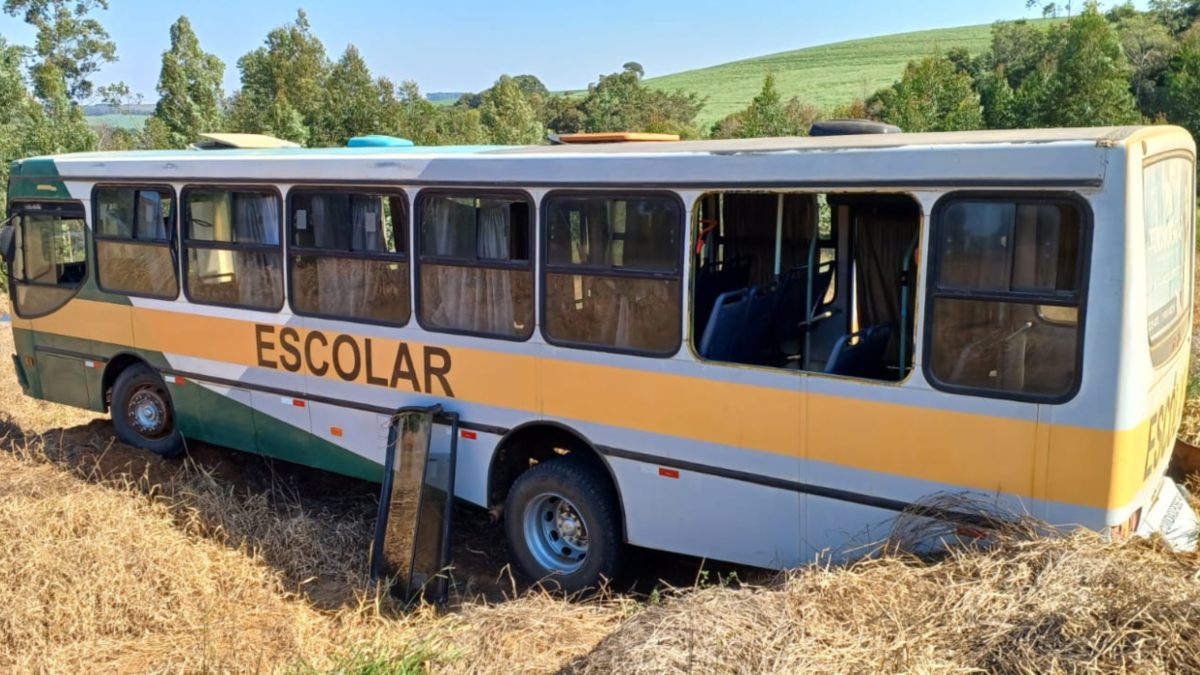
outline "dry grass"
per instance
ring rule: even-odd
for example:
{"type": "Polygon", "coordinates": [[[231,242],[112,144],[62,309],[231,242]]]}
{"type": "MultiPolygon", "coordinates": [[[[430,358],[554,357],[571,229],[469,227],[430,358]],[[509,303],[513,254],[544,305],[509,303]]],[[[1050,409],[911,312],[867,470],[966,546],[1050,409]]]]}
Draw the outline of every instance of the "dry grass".
{"type": "MultiPolygon", "coordinates": [[[[507,601],[464,600],[449,613],[425,607],[406,613],[362,590],[373,502],[352,496],[311,501],[283,477],[249,481],[226,462],[156,460],[114,441],[109,425],[88,413],[22,398],[10,370],[0,367],[0,661],[2,672],[300,672],[573,673],[746,672],[1193,672],[1200,671],[1200,559],[1164,551],[1151,541],[1115,546],[1085,532],[1061,539],[1033,539],[1012,533],[996,538],[990,551],[961,548],[934,563],[895,553],[846,567],[807,567],[760,586],[707,586],[658,592],[640,599],[616,595],[572,603],[537,591],[513,592],[507,601]]],[[[906,541],[930,535],[909,521],[900,531],[906,541]]],[[[0,355],[12,351],[10,332],[0,326],[0,355]]]]}

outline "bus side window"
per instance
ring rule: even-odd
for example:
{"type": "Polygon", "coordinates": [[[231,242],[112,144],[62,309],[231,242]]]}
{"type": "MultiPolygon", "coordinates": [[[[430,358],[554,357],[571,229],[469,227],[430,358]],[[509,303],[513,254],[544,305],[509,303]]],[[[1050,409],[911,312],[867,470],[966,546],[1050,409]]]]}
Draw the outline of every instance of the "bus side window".
{"type": "Polygon", "coordinates": [[[94,194],[94,230],[97,258],[97,280],[101,289],[115,293],[173,299],[177,297],[179,289],[173,243],[174,216],[172,192],[167,188],[96,187],[94,194]]]}
{"type": "Polygon", "coordinates": [[[546,248],[544,267],[544,330],[547,341],[572,346],[586,346],[617,351],[663,356],[675,354],[681,341],[681,238],[682,210],[675,197],[663,195],[636,195],[552,194],[544,201],[546,248]]]}
{"type": "Polygon", "coordinates": [[[87,276],[86,233],[82,208],[75,206],[13,204],[12,208],[19,213],[15,221],[16,236],[12,275],[14,282],[15,310],[18,316],[33,317],[47,314],[65,304],[85,281],[87,276]]]}
{"type": "Polygon", "coordinates": [[[186,188],[183,194],[186,295],[193,302],[278,312],[283,305],[282,272],[282,255],[280,243],[280,207],[278,195],[271,189],[242,188],[235,190],[215,188],[186,188]]]}
{"type": "Polygon", "coordinates": [[[418,320],[426,330],[483,335],[518,340],[527,339],[533,332],[533,272],[530,246],[532,227],[532,206],[525,195],[502,193],[490,194],[424,191],[417,200],[419,262],[418,267],[418,320]]]}
{"type": "Polygon", "coordinates": [[[289,258],[292,308],[297,314],[401,325],[406,324],[410,316],[409,269],[406,249],[407,201],[403,193],[379,193],[358,190],[294,189],[289,195],[289,258]]]}
{"type": "Polygon", "coordinates": [[[1084,238],[1083,217],[1074,202],[1061,199],[984,197],[976,198],[950,198],[938,206],[935,217],[926,366],[931,381],[937,386],[966,393],[990,393],[1018,399],[1061,400],[1071,395],[1079,379],[1084,238]]]}

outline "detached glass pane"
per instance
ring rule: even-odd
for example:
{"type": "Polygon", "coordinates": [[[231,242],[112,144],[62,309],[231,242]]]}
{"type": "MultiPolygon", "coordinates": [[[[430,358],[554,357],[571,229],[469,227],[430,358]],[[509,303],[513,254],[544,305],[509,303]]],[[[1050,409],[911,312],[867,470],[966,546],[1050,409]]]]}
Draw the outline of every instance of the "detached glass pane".
{"type": "Polygon", "coordinates": [[[169,248],[165,245],[115,241],[99,239],[96,243],[97,249],[97,266],[100,287],[110,291],[174,298],[179,294],[174,259],[169,248]]]}
{"type": "MultiPolygon", "coordinates": [[[[407,597],[423,580],[415,579],[414,570],[415,548],[419,525],[423,520],[425,505],[421,502],[432,431],[432,411],[403,411],[392,421],[395,446],[388,449],[391,480],[385,479],[375,542],[379,549],[374,552],[372,567],[381,574],[396,580],[407,597]]],[[[440,521],[442,513],[438,512],[433,517],[440,521]]]]}
{"type": "Polygon", "coordinates": [[[230,249],[193,249],[188,250],[188,294],[191,299],[198,302],[232,305],[273,311],[282,305],[282,288],[281,257],[279,253],[230,249]]]}
{"type": "Polygon", "coordinates": [[[528,337],[533,331],[533,272],[529,269],[493,269],[464,266],[424,263],[419,267],[420,281],[420,318],[423,325],[434,330],[454,330],[518,338],[528,337]]]}
{"type": "Polygon", "coordinates": [[[681,217],[679,207],[673,199],[665,197],[642,197],[620,198],[599,196],[595,197],[551,197],[545,204],[548,244],[548,263],[554,265],[578,265],[605,268],[618,268],[654,271],[674,271],[678,266],[680,240],[679,233],[681,217]]]}
{"type": "Polygon", "coordinates": [[[410,317],[408,262],[297,254],[293,256],[292,303],[298,312],[400,324],[406,323],[410,317]]]}
{"type": "Polygon", "coordinates": [[[934,302],[930,353],[932,374],[942,383],[984,390],[1042,396],[1060,396],[1069,393],[1076,380],[1078,331],[1072,311],[1059,307],[1047,313],[1047,308],[1028,304],[937,298],[934,302]]]}
{"type": "Polygon", "coordinates": [[[546,332],[552,338],[560,341],[625,350],[664,354],[674,352],[679,346],[681,321],[679,280],[623,278],[616,277],[551,273],[546,276],[546,332]]]}

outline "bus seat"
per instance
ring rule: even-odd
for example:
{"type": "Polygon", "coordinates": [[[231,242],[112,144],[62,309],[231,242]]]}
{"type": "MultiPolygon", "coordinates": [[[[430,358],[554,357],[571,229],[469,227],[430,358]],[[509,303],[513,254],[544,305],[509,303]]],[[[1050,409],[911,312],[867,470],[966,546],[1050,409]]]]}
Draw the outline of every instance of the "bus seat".
{"type": "Polygon", "coordinates": [[[887,324],[878,324],[854,333],[843,335],[835,344],[829,360],[826,364],[824,373],[857,377],[882,378],[885,369],[883,362],[886,348],[892,333],[892,327],[887,324]]]}
{"type": "Polygon", "coordinates": [[[726,292],[746,288],[749,284],[751,261],[747,256],[707,264],[700,269],[695,278],[694,298],[695,324],[697,328],[707,326],[709,318],[719,295],[726,292]]]}
{"type": "Polygon", "coordinates": [[[724,292],[717,297],[700,342],[700,355],[704,358],[723,361],[734,361],[738,355],[738,347],[749,309],[750,297],[753,289],[742,289],[724,292]]]}
{"type": "Polygon", "coordinates": [[[770,343],[771,331],[782,296],[782,288],[778,283],[768,287],[757,287],[750,293],[747,314],[737,350],[738,361],[749,363],[765,363],[769,361],[771,345],[770,343]]]}

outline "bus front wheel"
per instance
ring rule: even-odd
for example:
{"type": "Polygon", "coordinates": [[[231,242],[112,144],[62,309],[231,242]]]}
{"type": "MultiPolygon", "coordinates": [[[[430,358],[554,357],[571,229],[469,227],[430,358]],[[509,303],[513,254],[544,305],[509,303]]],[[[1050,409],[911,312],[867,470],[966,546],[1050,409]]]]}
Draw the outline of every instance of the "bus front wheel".
{"type": "Polygon", "coordinates": [[[505,529],[512,559],[519,573],[531,581],[539,581],[568,593],[597,588],[618,573],[623,551],[618,503],[612,487],[602,467],[566,456],[537,464],[519,476],[511,487],[505,506],[505,529]]]}
{"type": "Polygon", "coordinates": [[[112,389],[111,408],[113,424],[119,438],[125,443],[147,450],[164,457],[177,457],[184,451],[183,439],[175,425],[175,417],[170,397],[160,377],[152,370],[143,364],[135,364],[125,369],[118,376],[112,389]]]}

